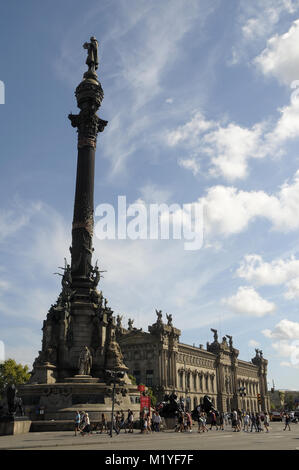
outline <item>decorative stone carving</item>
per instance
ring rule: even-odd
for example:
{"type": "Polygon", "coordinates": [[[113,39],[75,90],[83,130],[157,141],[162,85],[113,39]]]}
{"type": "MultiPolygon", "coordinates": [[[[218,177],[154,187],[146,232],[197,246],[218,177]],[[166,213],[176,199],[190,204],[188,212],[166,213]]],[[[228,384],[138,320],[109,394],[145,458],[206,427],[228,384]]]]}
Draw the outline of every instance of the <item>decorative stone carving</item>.
{"type": "Polygon", "coordinates": [[[172,316],[170,313],[169,316],[166,312],[166,316],[168,323],[167,322],[168,326],[173,326],[172,321],[172,316]]]}
{"type": "Polygon", "coordinates": [[[78,375],[90,375],[90,372],[92,364],[92,357],[88,347],[84,346],[81,351],[78,362],[78,366],[79,372],[78,370],[78,375]]]}
{"type": "Polygon", "coordinates": [[[156,324],[163,324],[162,317],[162,310],[159,310],[159,312],[156,308],[156,312],[157,318],[156,324]]]}
{"type": "Polygon", "coordinates": [[[128,330],[131,331],[133,330],[133,326],[134,320],[133,320],[129,318],[128,321],[128,330]]]}

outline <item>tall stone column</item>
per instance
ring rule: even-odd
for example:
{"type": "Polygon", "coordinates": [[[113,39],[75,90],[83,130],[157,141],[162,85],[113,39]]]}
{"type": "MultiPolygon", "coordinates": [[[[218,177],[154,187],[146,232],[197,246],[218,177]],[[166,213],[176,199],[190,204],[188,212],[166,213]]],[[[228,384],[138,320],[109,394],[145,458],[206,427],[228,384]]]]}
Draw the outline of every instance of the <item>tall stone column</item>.
{"type": "Polygon", "coordinates": [[[74,287],[79,286],[89,281],[92,266],[91,262],[92,254],[92,243],[94,219],[94,178],[95,154],[97,138],[97,134],[103,131],[108,122],[99,118],[96,113],[100,106],[104,95],[102,88],[95,71],[95,67],[91,67],[84,75],[82,82],[78,86],[75,93],[80,114],[75,115],[71,114],[68,116],[73,127],[77,128],[78,132],[78,153],[75,198],[72,231],[72,240],[71,255],[72,261],[71,270],[73,285],[74,287]]]}

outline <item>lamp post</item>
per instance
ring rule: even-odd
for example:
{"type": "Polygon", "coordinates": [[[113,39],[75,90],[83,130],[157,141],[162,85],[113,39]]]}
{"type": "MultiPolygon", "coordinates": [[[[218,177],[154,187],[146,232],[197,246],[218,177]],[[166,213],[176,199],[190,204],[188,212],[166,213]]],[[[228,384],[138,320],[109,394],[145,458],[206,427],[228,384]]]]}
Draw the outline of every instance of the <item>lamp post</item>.
{"type": "Polygon", "coordinates": [[[106,374],[113,380],[112,399],[112,403],[111,420],[110,437],[112,438],[113,427],[114,419],[114,408],[115,396],[116,378],[121,379],[123,378],[125,374],[123,371],[107,370],[106,369],[106,374]]]}

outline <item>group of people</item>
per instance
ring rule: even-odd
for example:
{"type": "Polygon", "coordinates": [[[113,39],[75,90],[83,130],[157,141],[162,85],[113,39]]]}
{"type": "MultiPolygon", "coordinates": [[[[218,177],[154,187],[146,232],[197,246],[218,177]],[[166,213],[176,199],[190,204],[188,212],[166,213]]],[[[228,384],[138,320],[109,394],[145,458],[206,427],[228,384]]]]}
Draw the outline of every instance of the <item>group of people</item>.
{"type": "Polygon", "coordinates": [[[233,410],[231,414],[231,421],[232,427],[234,432],[240,432],[243,427],[243,431],[248,432],[261,432],[264,430],[269,433],[270,418],[268,412],[262,413],[246,412],[242,412],[239,410],[233,410]]]}
{"type": "Polygon", "coordinates": [[[141,412],[140,417],[140,425],[141,433],[145,434],[149,434],[153,432],[160,432],[160,427],[162,419],[158,411],[154,410],[151,418],[150,412],[145,411],[141,412]]]}
{"type": "Polygon", "coordinates": [[[87,412],[83,411],[76,411],[75,422],[75,437],[79,432],[82,436],[87,435],[91,435],[91,430],[89,414],[87,412]]]}
{"type": "MultiPolygon", "coordinates": [[[[117,434],[119,434],[122,428],[125,433],[133,433],[133,429],[134,421],[133,413],[129,408],[127,418],[126,420],[123,410],[116,412],[113,417],[112,430],[117,434]]],[[[89,416],[87,412],[83,411],[76,411],[75,422],[75,437],[79,432],[81,436],[88,435],[92,434],[92,429],[89,416]]],[[[109,423],[107,422],[106,417],[104,413],[102,413],[100,422],[96,425],[94,430],[99,434],[105,432],[109,434],[111,431],[111,422],[109,423]]]]}
{"type": "MultiPolygon", "coordinates": [[[[230,424],[234,432],[238,432],[242,431],[249,432],[260,432],[264,430],[269,433],[270,418],[268,412],[262,413],[246,412],[238,410],[234,410],[230,413],[219,412],[213,409],[208,412],[203,412],[200,406],[192,412],[193,419],[198,422],[198,433],[201,433],[211,431],[213,428],[224,431],[224,425],[229,426],[230,424]]],[[[175,428],[176,432],[192,432],[192,419],[191,414],[187,411],[179,413],[177,420],[177,424],[175,428]]],[[[285,430],[288,425],[290,419],[286,417],[286,423],[285,430]]]]}
{"type": "MultiPolygon", "coordinates": [[[[210,431],[214,428],[224,430],[224,425],[231,426],[234,432],[239,432],[243,430],[245,432],[269,432],[270,420],[270,415],[266,412],[253,412],[234,410],[230,413],[219,412],[212,409],[208,413],[203,411],[200,406],[191,413],[188,410],[180,412],[177,417],[177,422],[174,428],[175,432],[192,432],[193,421],[198,421],[198,433],[202,433],[210,431]]],[[[160,431],[162,418],[157,410],[153,410],[152,415],[147,410],[140,413],[140,433],[147,434],[160,431]]],[[[134,423],[134,418],[133,411],[129,409],[126,418],[123,410],[116,412],[113,417],[112,430],[118,435],[123,429],[125,433],[133,433],[134,423]]],[[[79,432],[82,436],[91,434],[92,430],[89,416],[87,412],[83,411],[77,411],[75,419],[75,437],[79,432]]],[[[100,422],[97,425],[95,430],[98,434],[107,433],[111,433],[111,420],[108,424],[104,413],[102,413],[100,422]]],[[[285,426],[283,430],[290,429],[291,417],[289,413],[284,413],[285,426]]]]}

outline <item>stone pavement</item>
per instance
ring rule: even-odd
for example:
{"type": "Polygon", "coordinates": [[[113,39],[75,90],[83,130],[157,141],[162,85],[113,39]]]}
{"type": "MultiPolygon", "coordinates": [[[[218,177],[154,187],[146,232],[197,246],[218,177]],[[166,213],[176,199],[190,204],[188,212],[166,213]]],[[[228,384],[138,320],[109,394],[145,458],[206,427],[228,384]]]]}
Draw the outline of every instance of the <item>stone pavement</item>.
{"type": "Polygon", "coordinates": [[[15,450],[111,450],[292,450],[299,449],[299,424],[291,424],[291,431],[283,431],[284,423],[272,423],[269,434],[264,432],[259,433],[233,432],[230,427],[222,431],[213,429],[207,433],[201,434],[196,433],[198,427],[194,426],[192,433],[176,433],[172,431],[167,431],[145,435],[136,430],[133,434],[124,434],[123,430],[118,436],[114,433],[112,438],[106,434],[95,434],[83,437],[79,435],[75,437],[73,432],[68,431],[39,433],[38,432],[12,436],[0,436],[0,450],[8,449],[15,450]]]}

